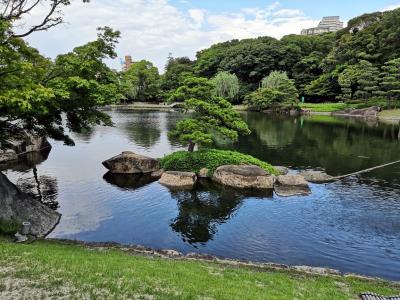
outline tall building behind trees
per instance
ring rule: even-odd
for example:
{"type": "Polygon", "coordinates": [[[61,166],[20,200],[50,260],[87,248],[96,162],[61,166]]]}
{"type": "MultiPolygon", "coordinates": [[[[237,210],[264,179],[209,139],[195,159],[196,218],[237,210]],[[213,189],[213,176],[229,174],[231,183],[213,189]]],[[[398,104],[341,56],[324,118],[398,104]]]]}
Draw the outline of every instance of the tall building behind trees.
{"type": "Polygon", "coordinates": [[[344,23],[340,21],[340,17],[338,16],[327,16],[322,19],[317,27],[306,29],[301,30],[301,35],[317,35],[319,34],[338,31],[344,28],[344,23]]]}

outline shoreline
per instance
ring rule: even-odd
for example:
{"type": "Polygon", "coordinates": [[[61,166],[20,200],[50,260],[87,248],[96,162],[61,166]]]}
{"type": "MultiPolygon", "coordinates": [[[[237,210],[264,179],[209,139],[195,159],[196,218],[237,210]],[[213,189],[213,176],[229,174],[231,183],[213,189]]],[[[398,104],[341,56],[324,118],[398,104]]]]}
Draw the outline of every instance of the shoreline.
{"type": "Polygon", "coordinates": [[[202,253],[190,252],[185,254],[173,249],[159,249],[138,245],[130,245],[113,242],[87,242],[80,240],[76,240],[52,238],[46,238],[34,240],[31,243],[43,241],[47,241],[62,245],[79,246],[94,250],[118,250],[124,253],[146,257],[167,259],[174,261],[186,261],[213,262],[223,266],[240,267],[249,267],[256,270],[263,271],[285,271],[297,273],[324,276],[335,276],[345,278],[349,277],[369,281],[383,281],[388,282],[400,287],[400,280],[392,280],[375,276],[371,276],[349,272],[343,272],[336,269],[325,267],[319,267],[304,265],[292,265],[270,262],[260,262],[230,258],[202,253]]]}
{"type": "MultiPolygon", "coordinates": [[[[142,110],[162,110],[160,111],[169,110],[174,110],[167,104],[161,104],[140,102],[136,102],[131,104],[121,104],[109,105],[102,108],[106,110],[111,109],[142,110]]],[[[382,111],[379,116],[376,120],[391,124],[395,124],[400,123],[400,110],[398,115],[390,115],[390,111],[382,111]]],[[[363,119],[363,117],[356,116],[350,115],[338,115],[336,116],[332,114],[334,112],[323,112],[311,111],[304,115],[318,115],[338,117],[363,119]]],[[[247,111],[247,107],[244,105],[234,105],[234,109],[237,111],[247,111]]]]}

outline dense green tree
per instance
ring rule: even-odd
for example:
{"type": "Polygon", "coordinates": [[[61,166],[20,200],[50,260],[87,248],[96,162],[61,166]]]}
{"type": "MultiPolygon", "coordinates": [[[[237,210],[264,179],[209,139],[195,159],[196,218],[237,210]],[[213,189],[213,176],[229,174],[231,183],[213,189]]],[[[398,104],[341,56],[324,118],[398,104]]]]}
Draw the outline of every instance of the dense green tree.
{"type": "Polygon", "coordinates": [[[187,74],[181,86],[180,86],[174,91],[170,95],[168,101],[169,103],[176,102],[183,102],[188,99],[194,98],[195,99],[209,99],[213,96],[213,92],[215,87],[212,81],[206,78],[202,77],[197,77],[193,75],[187,74]]]}
{"type": "Polygon", "coordinates": [[[193,152],[196,144],[205,145],[209,145],[213,143],[216,137],[223,137],[228,140],[233,141],[237,140],[239,134],[249,134],[250,132],[246,124],[228,101],[219,97],[213,96],[210,87],[214,86],[206,78],[200,78],[192,77],[185,81],[186,85],[182,87],[178,88],[180,97],[184,100],[186,110],[190,110],[191,114],[189,118],[179,121],[174,129],[169,134],[170,137],[188,144],[188,151],[193,152]]]}
{"type": "Polygon", "coordinates": [[[108,28],[100,29],[97,40],[80,47],[75,48],[73,52],[58,57],[54,63],[40,55],[36,49],[30,47],[20,38],[12,36],[13,29],[11,23],[0,20],[0,79],[2,83],[0,87],[0,142],[5,142],[10,136],[14,138],[26,133],[36,134],[62,140],[69,144],[73,143],[65,133],[64,126],[73,131],[80,131],[94,124],[111,124],[110,119],[106,114],[98,111],[97,107],[119,100],[118,88],[115,79],[110,69],[103,63],[103,59],[115,57],[114,47],[120,34],[108,28]],[[66,122],[63,122],[63,114],[66,118],[66,122]]]}
{"type": "Polygon", "coordinates": [[[379,85],[379,70],[375,67],[371,63],[367,61],[361,60],[360,62],[354,65],[348,66],[339,74],[338,81],[341,87],[341,94],[339,97],[340,100],[347,101],[353,99],[359,99],[366,100],[374,96],[377,96],[380,88],[379,85]]]}
{"type": "Polygon", "coordinates": [[[134,63],[127,71],[124,71],[121,75],[121,85],[125,96],[128,100],[135,101],[141,101],[145,102],[150,101],[156,101],[160,100],[160,76],[157,68],[150,61],[142,60],[134,63]]]}
{"type": "Polygon", "coordinates": [[[235,102],[239,93],[240,88],[240,84],[238,79],[236,75],[228,73],[229,72],[220,72],[213,78],[213,82],[215,86],[215,95],[219,97],[221,97],[230,101],[231,102],[235,102]]]}
{"type": "Polygon", "coordinates": [[[289,79],[285,72],[274,71],[268,76],[263,79],[261,83],[261,87],[256,91],[249,95],[248,99],[247,99],[249,106],[254,107],[260,110],[265,109],[280,110],[285,109],[294,108],[298,106],[298,93],[293,80],[289,79]]]}
{"type": "Polygon", "coordinates": [[[400,57],[386,62],[382,68],[381,79],[381,86],[382,90],[389,100],[393,100],[398,101],[400,100],[400,57]]]}
{"type": "Polygon", "coordinates": [[[185,78],[189,74],[193,74],[194,62],[187,57],[182,57],[174,58],[171,56],[169,56],[165,69],[165,72],[162,77],[161,84],[162,89],[166,95],[172,91],[176,90],[183,82],[185,78]]]}

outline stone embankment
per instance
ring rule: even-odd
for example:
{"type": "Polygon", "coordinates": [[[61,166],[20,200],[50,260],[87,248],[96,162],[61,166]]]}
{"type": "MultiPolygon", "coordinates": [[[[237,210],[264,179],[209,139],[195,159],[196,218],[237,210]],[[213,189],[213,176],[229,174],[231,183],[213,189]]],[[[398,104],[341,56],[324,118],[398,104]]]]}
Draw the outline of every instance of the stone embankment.
{"type": "Polygon", "coordinates": [[[51,148],[51,146],[47,139],[43,137],[35,136],[26,134],[24,137],[17,139],[12,139],[8,140],[1,145],[0,146],[0,163],[6,163],[12,161],[17,161],[19,156],[32,152],[39,152],[44,149],[51,148]]]}

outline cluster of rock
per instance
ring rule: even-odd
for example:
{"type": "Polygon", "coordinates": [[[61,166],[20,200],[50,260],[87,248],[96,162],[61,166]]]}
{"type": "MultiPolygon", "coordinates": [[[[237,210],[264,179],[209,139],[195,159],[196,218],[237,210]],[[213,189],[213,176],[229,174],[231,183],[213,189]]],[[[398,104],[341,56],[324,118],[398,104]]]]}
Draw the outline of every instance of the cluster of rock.
{"type": "Polygon", "coordinates": [[[103,162],[103,165],[113,174],[149,174],[154,180],[158,179],[161,184],[172,189],[187,190],[193,189],[197,181],[201,179],[207,178],[220,185],[236,189],[251,190],[270,190],[274,189],[277,195],[282,196],[309,195],[311,192],[308,182],[320,183],[332,181],[332,177],[322,172],[318,172],[310,171],[299,174],[288,174],[289,170],[284,167],[274,167],[281,174],[278,176],[272,175],[260,167],[253,165],[225,165],[218,167],[212,175],[208,169],[201,169],[197,174],[193,172],[165,171],[161,169],[159,161],[156,159],[136,154],[132,152],[123,152],[123,153],[103,162]]]}
{"type": "Polygon", "coordinates": [[[3,143],[2,148],[5,150],[0,150],[0,163],[4,163],[17,160],[18,156],[33,152],[38,152],[42,150],[47,148],[51,148],[51,146],[47,139],[43,137],[35,136],[27,134],[21,138],[15,139],[10,139],[3,143]]]}
{"type": "Polygon", "coordinates": [[[359,117],[369,119],[378,119],[379,117],[378,115],[381,109],[376,106],[371,107],[362,109],[348,109],[340,111],[333,112],[332,115],[336,116],[355,117],[359,117]]]}

